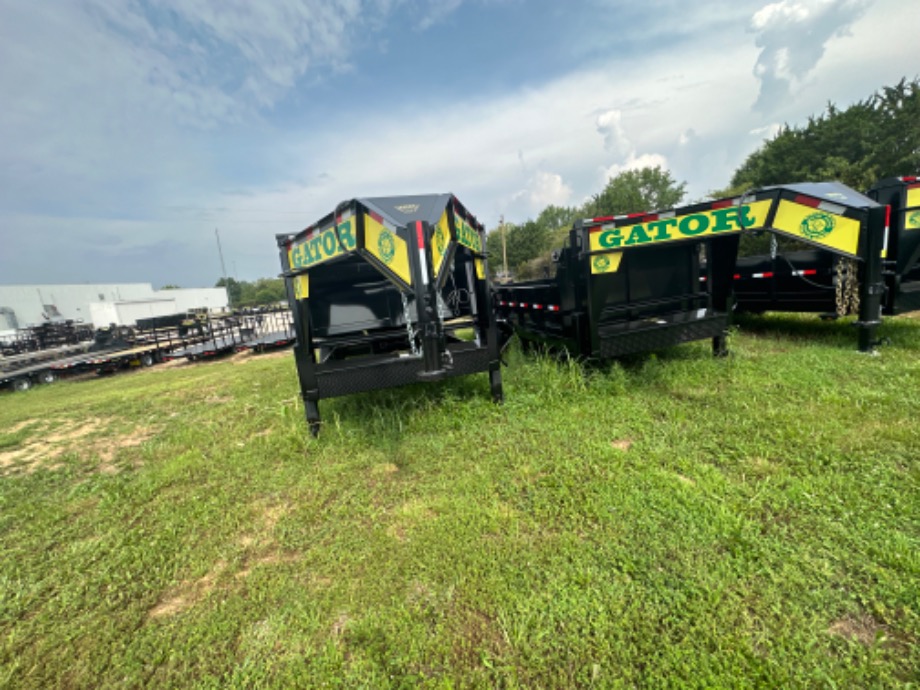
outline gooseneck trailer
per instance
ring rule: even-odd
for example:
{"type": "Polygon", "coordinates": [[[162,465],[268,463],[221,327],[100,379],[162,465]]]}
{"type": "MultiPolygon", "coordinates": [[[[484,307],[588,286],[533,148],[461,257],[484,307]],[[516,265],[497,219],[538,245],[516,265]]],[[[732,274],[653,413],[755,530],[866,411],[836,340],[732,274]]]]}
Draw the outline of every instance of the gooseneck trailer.
{"type": "Polygon", "coordinates": [[[555,277],[497,286],[496,307],[499,317],[509,322],[523,341],[564,348],[578,357],[601,359],[657,349],[689,341],[712,338],[714,354],[724,354],[736,278],[736,259],[740,232],[764,230],[788,236],[859,264],[864,278],[857,288],[860,300],[860,350],[871,349],[879,319],[882,288],[881,254],[884,240],[885,209],[873,200],[834,182],[771,187],[751,192],[742,197],[713,201],[660,212],[587,219],[576,222],[563,249],[554,257],[555,277]]]}
{"type": "Polygon", "coordinates": [[[295,358],[307,420],[314,436],[320,428],[319,400],[333,397],[487,371],[494,400],[502,400],[499,334],[492,308],[484,248],[484,226],[451,194],[426,195],[353,199],[339,204],[335,211],[299,233],[276,236],[296,333],[295,358]]]}
{"type": "MultiPolygon", "coordinates": [[[[884,220],[877,211],[872,221],[871,240],[857,247],[852,256],[828,246],[787,251],[774,242],[770,254],[741,257],[738,262],[738,273],[734,286],[739,310],[755,313],[767,311],[796,312],[814,312],[836,317],[858,312],[860,324],[879,320],[878,313],[864,313],[862,307],[871,292],[881,291],[882,314],[892,315],[920,309],[920,180],[915,177],[895,177],[881,180],[866,193],[866,197],[884,209],[884,220]],[[879,277],[879,257],[881,257],[881,277],[879,277]]],[[[827,203],[836,204],[836,197],[829,197],[827,203]]]]}

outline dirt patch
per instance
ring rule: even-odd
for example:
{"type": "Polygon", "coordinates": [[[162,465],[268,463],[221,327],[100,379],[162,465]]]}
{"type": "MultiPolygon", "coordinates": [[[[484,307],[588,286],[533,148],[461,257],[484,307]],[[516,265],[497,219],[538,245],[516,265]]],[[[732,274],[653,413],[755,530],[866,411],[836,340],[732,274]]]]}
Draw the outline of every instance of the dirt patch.
{"type": "Polygon", "coordinates": [[[190,608],[203,599],[214,589],[217,578],[226,569],[226,562],[218,561],[212,569],[199,579],[192,581],[184,581],[177,587],[169,591],[148,613],[148,618],[160,618],[174,616],[190,608]]]}
{"type": "Polygon", "coordinates": [[[886,628],[869,615],[864,615],[858,618],[847,617],[834,622],[828,629],[829,634],[858,642],[867,647],[871,646],[881,637],[885,637],[886,628]]]}
{"type": "Polygon", "coordinates": [[[139,427],[125,434],[119,435],[108,433],[115,420],[93,417],[82,421],[52,420],[44,422],[38,432],[53,431],[28,440],[20,446],[0,453],[0,474],[26,473],[30,474],[40,469],[49,470],[60,469],[64,465],[56,460],[68,452],[83,459],[93,458],[98,460],[97,471],[107,474],[114,474],[121,470],[112,462],[121,450],[138,446],[154,436],[159,430],[151,427],[139,427]]]}
{"type": "Polygon", "coordinates": [[[25,420],[16,424],[6,431],[6,433],[11,434],[17,433],[30,426],[40,424],[46,424],[45,420],[37,419],[28,419],[30,420],[25,420]]]}
{"type": "Polygon", "coordinates": [[[631,447],[634,442],[630,439],[627,438],[625,439],[614,440],[610,442],[611,447],[616,450],[624,451],[628,451],[631,447]]]}
{"type": "Polygon", "coordinates": [[[124,449],[138,447],[155,436],[159,429],[152,427],[138,427],[132,431],[123,435],[112,438],[106,443],[104,448],[99,449],[99,455],[104,463],[110,463],[120,450],[124,449]]]}
{"type": "Polygon", "coordinates": [[[185,366],[191,363],[185,358],[178,358],[176,359],[171,359],[165,360],[157,366],[151,369],[151,371],[158,372],[173,368],[185,366]]]}
{"type": "Polygon", "coordinates": [[[351,620],[347,613],[342,612],[334,621],[330,632],[334,638],[339,638],[345,631],[347,625],[351,620]]]}
{"type": "Polygon", "coordinates": [[[223,396],[213,395],[206,398],[204,402],[211,404],[225,404],[233,401],[233,398],[228,396],[223,396]]]}
{"type": "Polygon", "coordinates": [[[257,355],[259,359],[279,359],[293,356],[293,351],[289,349],[282,349],[274,351],[265,353],[261,353],[257,355]]]}
{"type": "Polygon", "coordinates": [[[299,560],[299,555],[287,552],[280,548],[273,534],[275,528],[280,520],[288,511],[285,505],[278,504],[258,505],[257,532],[242,535],[238,542],[244,551],[242,568],[234,574],[234,578],[241,579],[248,577],[254,567],[262,565],[276,565],[295,562],[299,560]]]}

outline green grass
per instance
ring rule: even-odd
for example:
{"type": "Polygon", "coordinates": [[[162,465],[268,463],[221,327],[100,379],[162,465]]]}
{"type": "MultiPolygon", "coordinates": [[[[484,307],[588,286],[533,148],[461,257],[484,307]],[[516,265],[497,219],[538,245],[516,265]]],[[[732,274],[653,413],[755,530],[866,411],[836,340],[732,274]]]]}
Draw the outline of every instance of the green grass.
{"type": "Polygon", "coordinates": [[[857,354],[852,326],[803,316],[743,319],[728,360],[710,359],[706,342],[597,367],[512,353],[505,375],[506,405],[491,404],[485,375],[322,402],[325,428],[317,441],[307,433],[292,357],[248,357],[190,366],[162,367],[0,396],[0,687],[601,687],[634,686],[887,687],[918,683],[920,676],[920,433],[920,320],[891,319],[882,330],[892,341],[875,357],[857,354]]]}

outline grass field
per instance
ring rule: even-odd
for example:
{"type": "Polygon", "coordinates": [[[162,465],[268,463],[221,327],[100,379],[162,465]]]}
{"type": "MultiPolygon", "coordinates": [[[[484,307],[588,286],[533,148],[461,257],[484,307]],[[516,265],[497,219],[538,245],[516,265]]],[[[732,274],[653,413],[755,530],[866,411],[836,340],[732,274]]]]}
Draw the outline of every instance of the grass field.
{"type": "Polygon", "coordinates": [[[290,353],[148,369],[104,379],[58,384],[0,397],[0,686],[9,687],[657,687],[892,687],[920,683],[920,320],[891,319],[882,330],[892,341],[875,357],[857,354],[852,326],[802,316],[746,319],[731,340],[732,358],[713,361],[704,342],[596,368],[511,352],[505,375],[506,405],[491,404],[485,375],[322,403],[326,425],[318,441],[308,437],[290,353]]]}

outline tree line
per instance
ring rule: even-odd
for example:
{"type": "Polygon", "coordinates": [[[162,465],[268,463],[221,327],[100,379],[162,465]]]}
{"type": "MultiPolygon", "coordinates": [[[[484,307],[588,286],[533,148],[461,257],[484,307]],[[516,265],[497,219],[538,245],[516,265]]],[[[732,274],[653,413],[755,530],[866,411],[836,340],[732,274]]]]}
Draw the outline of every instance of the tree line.
{"type": "MultiPolygon", "coordinates": [[[[843,109],[830,102],[822,114],[810,116],[804,125],[783,125],[775,135],[747,157],[735,171],[728,185],[709,194],[709,198],[731,197],[753,188],[786,183],[837,180],[859,191],[864,191],[882,178],[920,173],[920,80],[916,79],[884,87],[869,97],[843,109]]],[[[502,239],[504,235],[509,270],[517,280],[539,277],[549,265],[551,250],[562,246],[573,221],[582,218],[670,209],[684,200],[686,183],[676,181],[668,171],[657,167],[623,172],[609,180],[603,190],[580,207],[549,206],[533,220],[492,229],[487,238],[491,272],[498,275],[503,265],[502,239]]],[[[768,238],[744,237],[741,253],[764,252],[768,238]]]]}
{"type": "Polygon", "coordinates": [[[233,308],[268,305],[288,299],[283,278],[262,278],[252,282],[246,281],[239,281],[231,277],[226,279],[222,278],[217,281],[215,287],[226,287],[230,304],[233,308]]]}
{"type": "MultiPolygon", "coordinates": [[[[823,113],[811,116],[803,125],[784,124],[775,135],[747,157],[735,171],[727,187],[710,192],[709,198],[736,196],[750,189],[782,183],[837,180],[857,190],[866,190],[877,180],[887,177],[920,173],[920,79],[905,79],[892,86],[885,86],[867,98],[842,109],[829,102],[823,113]]],[[[574,221],[583,218],[670,209],[685,200],[687,183],[676,181],[668,170],[657,167],[625,171],[608,180],[604,188],[579,207],[548,206],[535,218],[519,223],[506,223],[489,231],[486,244],[491,273],[502,272],[505,254],[510,275],[519,280],[540,277],[549,266],[551,251],[562,246],[574,221]]],[[[272,303],[286,298],[283,280],[279,278],[261,279],[251,283],[230,278],[217,281],[217,288],[226,286],[233,306],[252,306],[272,303]]],[[[757,238],[744,238],[742,252],[762,251],[757,238]]]]}

